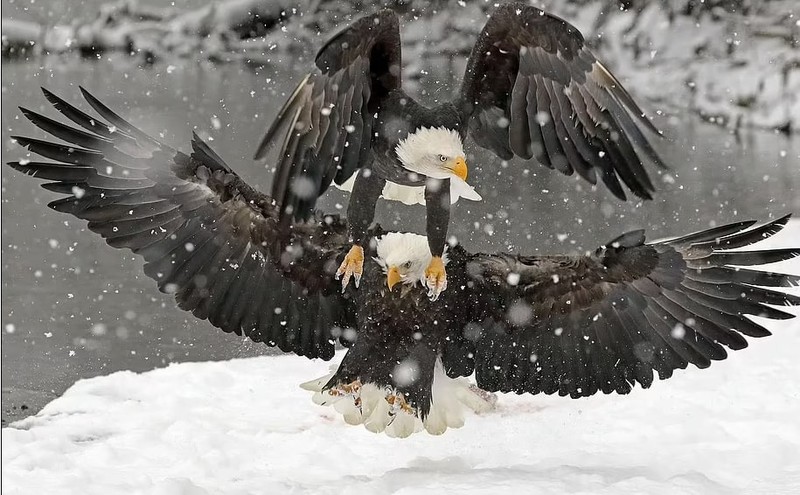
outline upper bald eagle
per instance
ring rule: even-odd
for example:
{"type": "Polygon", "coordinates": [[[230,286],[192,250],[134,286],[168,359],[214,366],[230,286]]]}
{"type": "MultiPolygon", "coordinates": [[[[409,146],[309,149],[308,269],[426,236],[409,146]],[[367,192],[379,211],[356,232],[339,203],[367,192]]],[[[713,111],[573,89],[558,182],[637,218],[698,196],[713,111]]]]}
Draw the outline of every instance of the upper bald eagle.
{"type": "Polygon", "coordinates": [[[367,234],[379,196],[426,204],[428,244],[433,257],[426,271],[426,283],[434,300],[447,284],[441,257],[448,229],[450,204],[460,198],[481,199],[466,182],[467,172],[463,142],[469,133],[477,144],[508,160],[515,156],[531,159],[569,175],[576,172],[594,185],[599,177],[619,199],[626,199],[620,180],[638,197],[649,198],[654,190],[637,149],[661,166],[661,162],[639,127],[658,132],[617,79],[590,51],[578,30],[564,20],[519,2],[497,6],[477,39],[468,61],[461,87],[455,99],[432,108],[421,105],[403,91],[401,81],[401,47],[398,18],[390,9],[360,19],[331,38],[316,54],[316,71],[301,81],[266,134],[255,156],[264,157],[271,144],[281,144],[272,195],[279,205],[281,222],[287,225],[294,219],[306,218],[332,182],[353,189],[348,208],[348,235],[353,246],[337,271],[345,287],[353,275],[357,287],[361,275],[367,234]]]}
{"type": "Polygon", "coordinates": [[[332,376],[306,384],[319,403],[333,403],[352,422],[402,437],[424,427],[435,434],[462,423],[461,403],[480,411],[487,403],[454,378],[474,373],[478,386],[489,391],[542,393],[584,397],[600,392],[629,393],[635,383],[649,388],[656,372],[661,380],[691,363],[701,368],[726,357],[725,347],[738,350],[748,345],[743,336],[760,337],[770,333],[745,315],[782,319],[793,316],[769,305],[799,305],[799,297],[764,288],[797,285],[800,277],[741,268],[800,256],[800,248],[734,252],[781,231],[788,216],[751,229],[755,222],[739,222],[660,242],[646,244],[643,230],[625,234],[586,256],[534,256],[470,253],[458,245],[441,249],[453,287],[434,303],[421,285],[432,256],[425,236],[372,231],[377,242],[369,245],[361,289],[340,292],[331,275],[349,248],[348,225],[337,216],[315,214],[313,221],[293,223],[291,230],[279,227],[279,210],[272,198],[249,187],[219,156],[195,136],[190,155],[176,150],[141,132],[82,89],[85,98],[102,118],[87,114],[45,90],[48,101],[81,130],[23,108],[28,120],[68,145],[15,136],[18,143],[54,162],[23,160],[8,165],[47,182],[43,187],[68,196],[51,203],[50,207],[88,221],[89,229],[102,235],[112,247],[127,248],[145,258],[145,272],[163,292],[174,293],[180,307],[224,330],[303,356],[331,359],[337,339],[350,348],[332,376]]]}

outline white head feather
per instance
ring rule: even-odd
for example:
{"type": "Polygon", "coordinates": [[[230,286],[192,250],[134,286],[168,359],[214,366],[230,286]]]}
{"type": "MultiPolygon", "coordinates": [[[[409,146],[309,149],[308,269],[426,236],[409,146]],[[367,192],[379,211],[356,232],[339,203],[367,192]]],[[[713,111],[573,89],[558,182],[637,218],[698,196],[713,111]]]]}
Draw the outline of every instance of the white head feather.
{"type": "MultiPolygon", "coordinates": [[[[435,179],[450,179],[450,197],[451,203],[456,203],[459,198],[463,198],[479,202],[482,198],[473,187],[449,170],[443,167],[440,156],[444,156],[453,159],[465,156],[461,139],[457,132],[444,127],[432,128],[423,127],[408,135],[406,139],[400,140],[396,148],[398,158],[405,169],[435,179]]],[[[420,204],[425,205],[425,186],[408,186],[387,182],[382,192],[382,198],[400,201],[406,204],[420,204]]],[[[352,191],[357,174],[353,174],[343,185],[334,184],[337,188],[347,191],[352,191]]]]}
{"type": "Polygon", "coordinates": [[[465,156],[461,139],[457,132],[446,127],[430,128],[423,127],[409,134],[407,138],[399,141],[396,151],[398,157],[406,169],[431,177],[439,179],[451,178],[452,174],[445,173],[437,163],[438,156],[442,155],[452,158],[465,156]]]}
{"type": "MultiPolygon", "coordinates": [[[[427,237],[416,234],[391,232],[376,239],[377,261],[385,273],[393,266],[400,271],[402,284],[415,284],[425,279],[425,271],[429,264],[432,257],[429,247],[427,237]]],[[[441,259],[446,266],[448,262],[447,253],[447,245],[441,259]]]]}
{"type": "MultiPolygon", "coordinates": [[[[435,179],[450,179],[450,188],[451,202],[455,203],[461,197],[475,201],[482,200],[481,196],[466,182],[457,176],[451,171],[441,166],[441,156],[451,159],[465,156],[462,140],[457,132],[442,126],[435,128],[422,127],[409,134],[407,138],[399,141],[396,150],[398,158],[405,169],[435,179]]],[[[424,194],[418,194],[413,201],[422,203],[424,199],[424,194]]],[[[397,198],[406,203],[410,202],[401,196],[397,198]]]]}

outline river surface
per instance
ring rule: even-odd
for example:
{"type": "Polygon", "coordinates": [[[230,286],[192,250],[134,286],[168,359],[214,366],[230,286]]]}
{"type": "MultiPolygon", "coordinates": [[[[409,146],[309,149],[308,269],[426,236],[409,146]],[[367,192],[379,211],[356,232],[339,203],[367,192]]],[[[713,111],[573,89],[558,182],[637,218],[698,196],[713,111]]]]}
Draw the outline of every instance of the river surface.
{"type": "MultiPolygon", "coordinates": [[[[219,360],[272,353],[271,349],[228,335],[182,311],[142,273],[142,261],[127,251],[114,250],[85,228],[85,223],[46,208],[46,204],[58,196],[40,188],[38,181],[3,166],[2,171],[2,368],[3,424],[36,411],[78,379],[124,370],[143,371],[175,361],[219,360]]],[[[791,212],[800,215],[800,140],[765,131],[746,132],[739,136],[684,115],[664,115],[656,121],[669,137],[656,144],[671,170],[653,175],[658,191],[655,201],[621,203],[603,188],[593,188],[574,177],[566,177],[532,163],[512,162],[503,168],[499,160],[470,143],[467,147],[470,181],[485,199],[482,203],[459,202],[454,211],[450,231],[470,250],[535,253],[580,252],[593,248],[627,230],[646,227],[654,239],[745,218],[765,219],[791,212]]],[[[10,138],[15,134],[43,137],[16,109],[17,104],[57,117],[39,91],[41,85],[88,110],[80,100],[78,85],[84,86],[134,124],[171,145],[187,151],[192,130],[210,140],[210,144],[248,183],[267,191],[271,180],[270,167],[250,160],[260,136],[301,73],[291,62],[276,60],[277,65],[256,71],[239,64],[217,66],[186,61],[141,68],[134,59],[115,54],[93,61],[76,58],[48,58],[2,64],[2,162],[26,157],[10,138]]],[[[377,219],[386,227],[424,232],[424,208],[380,204],[377,219]]],[[[348,198],[334,190],[319,201],[321,210],[340,211],[348,198]]]]}

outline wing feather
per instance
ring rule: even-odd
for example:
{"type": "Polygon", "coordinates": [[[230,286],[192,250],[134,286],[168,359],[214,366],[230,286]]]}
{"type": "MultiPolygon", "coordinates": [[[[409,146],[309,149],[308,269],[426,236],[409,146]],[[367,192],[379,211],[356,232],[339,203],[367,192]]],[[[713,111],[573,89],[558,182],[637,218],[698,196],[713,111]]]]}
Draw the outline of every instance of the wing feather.
{"type": "MultiPolygon", "coordinates": [[[[800,257],[800,248],[739,251],[729,251],[729,246],[744,247],[777,233],[788,220],[784,217],[754,228],[754,222],[739,222],[661,242],[646,243],[643,230],[626,233],[587,256],[468,255],[466,284],[474,291],[471,313],[465,317],[468,325],[481,325],[480,337],[464,351],[471,354],[479,387],[494,391],[544,393],[581,397],[600,392],[629,393],[637,382],[643,389],[653,384],[655,371],[660,379],[669,378],[675,369],[686,368],[690,362],[701,369],[728,356],[727,349],[738,350],[748,346],[747,337],[764,337],[771,333],[748,314],[778,321],[796,316],[771,305],[800,306],[800,297],[772,289],[800,284],[800,276],[742,268],[800,257]]],[[[446,358],[463,361],[471,358],[458,355],[446,358]]],[[[471,363],[459,365],[469,371],[471,363]]]]}
{"type": "Polygon", "coordinates": [[[656,134],[660,134],[628,93],[606,67],[592,55],[579,31],[564,20],[522,3],[509,3],[497,7],[479,36],[469,58],[458,102],[464,121],[468,122],[469,132],[478,145],[489,149],[502,158],[508,160],[510,152],[524,159],[535,158],[544,165],[568,175],[577,170],[582,177],[594,184],[598,170],[604,182],[614,195],[624,200],[626,196],[619,179],[638,197],[650,200],[654,187],[640,159],[640,151],[656,164],[663,167],[662,161],[642,131],[641,126],[656,134]],[[509,124],[507,129],[498,124],[503,116],[509,124]]]}
{"type": "Polygon", "coordinates": [[[529,79],[526,77],[519,77],[513,87],[512,94],[512,104],[510,114],[510,146],[516,155],[528,159],[533,156],[531,143],[529,117],[527,110],[526,98],[529,91],[529,79]]]}
{"type": "Polygon", "coordinates": [[[572,175],[573,169],[567,159],[557,132],[555,121],[555,117],[552,113],[552,103],[547,89],[545,80],[539,74],[534,77],[536,92],[536,99],[542,110],[532,115],[537,122],[541,132],[546,153],[553,167],[566,175],[572,175]]]}
{"type": "MultiPolygon", "coordinates": [[[[20,137],[16,141],[29,150],[55,162],[21,161],[8,163],[12,168],[51,182],[46,187],[69,195],[50,204],[55,209],[88,221],[88,228],[102,236],[113,247],[129,249],[145,258],[144,273],[156,281],[161,292],[173,294],[179,307],[222,329],[302,355],[330,359],[334,349],[333,326],[355,326],[354,312],[341,309],[353,304],[339,294],[328,268],[342,254],[347,226],[334,217],[296,224],[288,231],[279,228],[277,209],[272,199],[252,189],[201,139],[194,135],[191,155],[183,154],[144,134],[82,88],[83,96],[108,125],[45,90],[45,95],[62,114],[84,131],[28,110],[22,112],[35,126],[70,144],[20,137]]],[[[304,109],[289,107],[293,120],[304,109]]]]}
{"type": "Polygon", "coordinates": [[[384,97],[391,91],[400,88],[400,52],[399,20],[391,10],[385,9],[375,14],[363,17],[335,35],[321,48],[316,57],[317,71],[304,78],[284,105],[262,140],[255,154],[256,159],[264,158],[281,133],[286,133],[279,152],[272,192],[281,213],[280,220],[283,225],[294,219],[308,219],[317,200],[335,180],[338,185],[346,182],[357,169],[367,164],[371,149],[373,121],[384,97]]]}

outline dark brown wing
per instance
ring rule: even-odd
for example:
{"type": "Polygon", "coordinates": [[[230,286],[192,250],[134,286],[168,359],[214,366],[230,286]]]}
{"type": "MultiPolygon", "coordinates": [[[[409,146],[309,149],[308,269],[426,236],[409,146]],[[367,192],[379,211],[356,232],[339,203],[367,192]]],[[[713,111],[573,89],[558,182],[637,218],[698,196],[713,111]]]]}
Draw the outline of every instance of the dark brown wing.
{"type": "MultiPolygon", "coordinates": [[[[800,284],[800,276],[751,270],[747,266],[759,265],[800,256],[800,248],[757,251],[733,251],[729,249],[751,245],[781,230],[789,218],[784,217],[748,231],[754,222],[740,222],[668,241],[645,244],[642,230],[625,234],[589,256],[528,257],[501,255],[476,255],[467,266],[478,295],[474,322],[464,334],[471,337],[472,347],[462,350],[471,353],[479,387],[489,390],[588,396],[599,392],[628,393],[636,381],[644,388],[651,386],[654,370],[662,380],[670,377],[674,369],[686,367],[690,363],[702,368],[727,357],[725,347],[736,350],[748,346],[744,336],[761,337],[770,333],[745,315],[755,315],[778,320],[794,316],[770,305],[799,305],[800,298],[763,287],[782,287],[800,284]]],[[[472,371],[452,353],[462,373],[472,371]]]]}
{"type": "Polygon", "coordinates": [[[570,175],[575,171],[592,184],[596,184],[598,172],[613,194],[624,200],[625,194],[619,179],[638,197],[650,199],[654,188],[642,163],[639,149],[662,167],[662,162],[640,129],[640,125],[659,133],[619,82],[588,49],[580,32],[566,21],[524,4],[512,3],[497,7],[478,38],[470,56],[461,89],[459,104],[470,133],[477,144],[492,151],[503,159],[511,159],[514,155],[527,159],[534,158],[542,164],[570,175]]]}
{"type": "Polygon", "coordinates": [[[388,9],[360,19],[330,39],[321,49],[315,59],[319,71],[305,77],[281,110],[259,146],[254,158],[263,159],[271,145],[282,139],[279,157],[271,193],[280,208],[282,222],[294,218],[307,218],[312,210],[318,197],[324,193],[333,180],[342,185],[358,168],[364,166],[369,156],[375,115],[387,93],[400,87],[401,50],[398,18],[388,9]]]}
{"type": "Polygon", "coordinates": [[[51,208],[89,221],[88,228],[104,237],[110,246],[132,250],[146,259],[145,273],[156,281],[161,292],[173,293],[180,307],[224,330],[297,354],[328,359],[334,354],[334,326],[352,326],[355,322],[347,300],[340,296],[332,276],[345,239],[346,226],[333,216],[324,221],[293,226],[291,235],[277,228],[277,209],[270,198],[252,189],[195,135],[190,156],[175,150],[140,132],[83,89],[83,96],[105,121],[85,113],[46,90],[44,95],[63,115],[86,132],[23,108],[22,112],[34,124],[68,145],[15,136],[17,142],[32,152],[54,161],[23,161],[8,163],[12,168],[48,181],[43,187],[70,196],[50,203],[51,208]]]}

